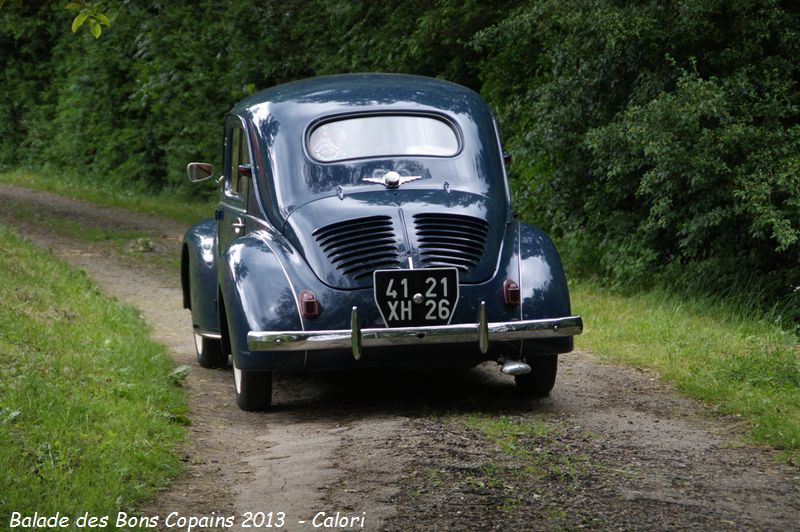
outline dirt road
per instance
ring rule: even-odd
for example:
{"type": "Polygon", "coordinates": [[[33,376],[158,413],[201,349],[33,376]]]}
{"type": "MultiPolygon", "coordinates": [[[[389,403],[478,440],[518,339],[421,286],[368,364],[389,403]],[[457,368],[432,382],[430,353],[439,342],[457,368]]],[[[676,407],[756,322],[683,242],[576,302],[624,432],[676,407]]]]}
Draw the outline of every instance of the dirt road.
{"type": "Polygon", "coordinates": [[[490,364],[465,372],[405,372],[373,371],[309,375],[277,374],[273,412],[244,414],[234,405],[231,371],[202,369],[195,363],[189,313],[181,308],[177,263],[182,225],[162,219],[10,187],[0,187],[1,221],[12,224],[30,240],[89,273],[106,293],[138,307],[159,340],[169,347],[176,363],[192,365],[187,381],[190,425],[188,440],[182,448],[186,472],[142,510],[147,514],[207,517],[235,516],[238,529],[251,512],[255,526],[270,513],[277,529],[312,530],[326,518],[350,516],[352,528],[371,530],[543,530],[583,528],[609,529],[800,530],[800,468],[776,462],[772,450],[745,444],[745,427],[671,391],[652,373],[603,363],[586,351],[563,356],[555,391],[545,400],[522,400],[514,394],[514,384],[490,364]],[[63,229],[77,226],[141,235],[129,240],[86,241],[63,229]]]}

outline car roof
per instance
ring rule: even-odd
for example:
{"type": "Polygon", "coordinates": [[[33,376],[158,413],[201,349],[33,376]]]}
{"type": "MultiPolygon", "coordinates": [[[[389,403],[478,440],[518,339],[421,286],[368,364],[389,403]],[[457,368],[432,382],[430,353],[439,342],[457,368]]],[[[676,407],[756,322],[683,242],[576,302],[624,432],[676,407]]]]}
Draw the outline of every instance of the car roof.
{"type": "Polygon", "coordinates": [[[422,76],[402,74],[371,73],[367,74],[345,74],[304,79],[275,86],[258,92],[240,101],[233,109],[234,114],[248,115],[267,104],[276,112],[284,104],[311,104],[323,113],[328,106],[340,109],[344,106],[351,105],[355,108],[371,108],[402,103],[406,109],[417,106],[430,109],[449,110],[455,112],[465,112],[480,101],[480,97],[473,91],[460,85],[446,81],[422,76]]]}

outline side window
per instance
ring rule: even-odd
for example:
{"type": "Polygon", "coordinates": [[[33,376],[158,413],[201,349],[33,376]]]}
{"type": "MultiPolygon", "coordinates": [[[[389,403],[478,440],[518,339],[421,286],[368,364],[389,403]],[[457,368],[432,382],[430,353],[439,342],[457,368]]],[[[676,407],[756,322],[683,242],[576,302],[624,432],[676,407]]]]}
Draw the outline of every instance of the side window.
{"type": "Polygon", "coordinates": [[[248,185],[248,178],[240,175],[239,169],[241,165],[250,165],[250,160],[246,136],[240,124],[234,124],[229,131],[228,144],[230,152],[229,152],[227,173],[229,177],[229,183],[228,192],[234,195],[241,196],[246,201],[248,185]]]}
{"type": "MultiPolygon", "coordinates": [[[[250,167],[250,160],[247,140],[247,136],[243,129],[237,128],[240,134],[239,153],[239,160],[238,165],[250,167]]],[[[237,169],[237,175],[239,175],[238,186],[237,192],[246,202],[248,197],[249,183],[251,178],[246,176],[241,176],[238,172],[238,166],[237,169]]]]}
{"type": "Polygon", "coordinates": [[[230,191],[235,194],[239,194],[240,178],[238,170],[241,149],[242,133],[241,127],[235,126],[230,130],[230,156],[229,161],[230,191]]]}

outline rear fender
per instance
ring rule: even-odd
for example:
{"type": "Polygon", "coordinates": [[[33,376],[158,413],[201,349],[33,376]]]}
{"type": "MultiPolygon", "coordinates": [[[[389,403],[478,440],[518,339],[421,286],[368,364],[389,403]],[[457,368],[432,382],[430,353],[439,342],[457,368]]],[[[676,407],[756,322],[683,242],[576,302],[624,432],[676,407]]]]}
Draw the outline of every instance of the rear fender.
{"type": "MultiPolygon", "coordinates": [[[[518,233],[518,258],[520,282],[521,318],[525,320],[564,317],[571,315],[569,292],[566,278],[558,251],[550,238],[540,229],[532,225],[520,223],[518,233]]],[[[521,355],[526,356],[570,352],[573,348],[573,337],[556,338],[524,341],[521,355]]]]}
{"type": "Polygon", "coordinates": [[[291,250],[269,231],[259,230],[237,240],[229,247],[220,259],[219,286],[225,307],[231,351],[237,367],[241,369],[262,369],[267,370],[290,369],[302,369],[305,362],[305,352],[250,352],[247,347],[247,332],[252,331],[275,330],[303,330],[303,322],[298,305],[296,287],[286,268],[292,259],[287,255],[291,250]]]}
{"type": "Polygon", "coordinates": [[[183,297],[183,307],[191,310],[192,316],[192,322],[195,329],[202,332],[219,333],[219,325],[217,295],[217,270],[215,256],[217,233],[217,227],[214,220],[209,219],[200,222],[192,226],[186,233],[183,240],[181,264],[181,277],[183,297]]]}

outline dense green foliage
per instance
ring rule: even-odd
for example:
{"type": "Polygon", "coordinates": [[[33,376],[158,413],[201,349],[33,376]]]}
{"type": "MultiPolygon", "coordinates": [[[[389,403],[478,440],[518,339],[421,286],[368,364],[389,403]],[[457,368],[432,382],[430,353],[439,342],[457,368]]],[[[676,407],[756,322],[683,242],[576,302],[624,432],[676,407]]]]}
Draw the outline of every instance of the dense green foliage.
{"type": "Polygon", "coordinates": [[[0,226],[0,359],[0,472],[0,518],[5,529],[11,513],[50,515],[60,512],[72,519],[86,512],[105,516],[119,510],[128,512],[181,470],[174,448],[184,435],[185,407],[183,394],[171,379],[172,363],[164,348],[150,339],[148,328],[135,309],[103,297],[83,272],[71,271],[67,265],[23,240],[4,226],[0,226]]]}
{"type": "Polygon", "coordinates": [[[185,191],[183,169],[187,160],[220,160],[221,118],[234,102],[259,88],[312,75],[357,71],[400,71],[447,78],[478,90],[496,109],[506,145],[516,160],[510,169],[517,213],[554,233],[572,269],[637,286],[655,281],[730,295],[745,293],[752,304],[780,307],[800,318],[800,76],[800,10],[795,3],[772,0],[593,1],[507,0],[498,2],[401,0],[390,2],[310,0],[306,2],[255,1],[174,3],[151,0],[107,3],[111,24],[96,42],[89,32],[70,33],[71,15],[60,2],[8,1],[0,14],[0,44],[3,48],[0,111],[0,166],[45,166],[49,172],[77,174],[146,191],[169,189],[185,191]]]}
{"type": "Polygon", "coordinates": [[[544,218],[570,244],[563,247],[574,265],[638,285],[661,273],[669,281],[716,292],[758,287],[762,294],[783,295],[783,305],[799,307],[797,293],[800,277],[800,67],[800,12],[770,1],[596,2],[566,3],[552,0],[520,8],[477,39],[487,48],[484,93],[493,99],[512,135],[510,142],[521,166],[515,170],[525,184],[518,187],[518,208],[528,217],[544,218]],[[518,50],[528,50],[533,64],[527,70],[511,67],[522,54],[518,50]],[[506,44],[503,35],[522,35],[524,40],[506,44]]]}

